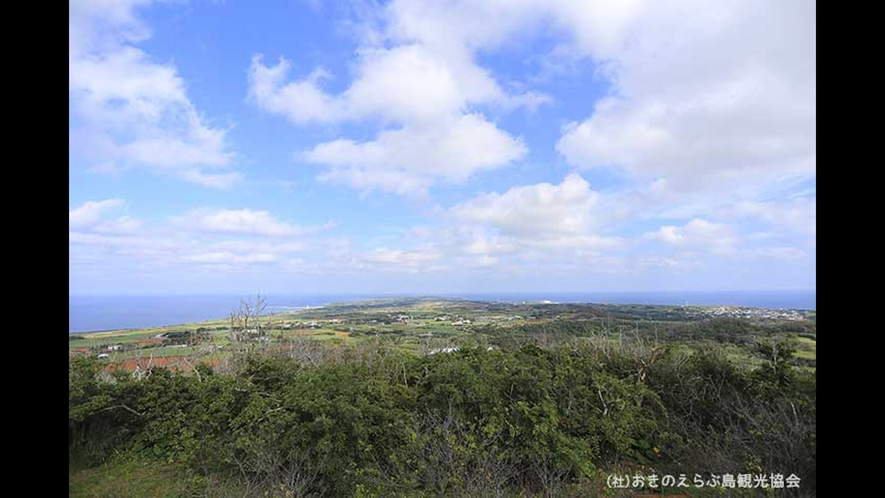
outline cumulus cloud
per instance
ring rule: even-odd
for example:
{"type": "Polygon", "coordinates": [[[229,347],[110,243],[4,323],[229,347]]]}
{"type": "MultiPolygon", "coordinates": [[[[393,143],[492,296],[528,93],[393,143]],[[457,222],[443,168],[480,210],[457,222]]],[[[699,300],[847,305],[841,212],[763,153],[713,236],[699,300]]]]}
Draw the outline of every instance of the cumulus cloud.
{"type": "Polygon", "coordinates": [[[517,249],[517,245],[511,241],[479,232],[473,232],[466,240],[463,244],[459,244],[460,248],[468,254],[479,255],[485,258],[489,258],[489,261],[496,262],[498,258],[494,258],[490,255],[497,255],[511,253],[517,249]]]}
{"type": "Polygon", "coordinates": [[[391,2],[384,7],[382,38],[394,43],[419,44],[434,53],[457,54],[495,51],[518,36],[540,31],[555,33],[560,41],[555,51],[592,59],[611,86],[610,96],[598,102],[589,118],[568,125],[556,147],[569,163],[579,168],[621,167],[638,180],[667,179],[670,188],[684,192],[707,188],[727,188],[736,181],[757,187],[777,178],[813,175],[815,166],[816,120],[815,3],[789,0],[774,4],[760,0],[709,2],[689,0],[661,3],[644,0],[616,1],[522,0],[502,3],[497,0],[468,0],[445,2],[403,0],[391,2]]]}
{"type": "Polygon", "coordinates": [[[71,113],[79,121],[72,133],[72,151],[95,163],[92,171],[110,171],[133,167],[141,167],[208,187],[228,188],[241,178],[238,173],[229,170],[235,155],[227,149],[227,129],[209,125],[187,96],[184,83],[174,66],[153,61],[147,53],[133,45],[149,37],[150,31],[136,18],[135,9],[151,3],[147,1],[113,2],[79,0],[72,3],[70,11],[69,94],[71,113]]]}
{"type": "Polygon", "coordinates": [[[211,210],[204,209],[192,211],[182,221],[194,229],[207,232],[255,235],[270,236],[280,236],[289,235],[295,232],[295,227],[275,219],[266,211],[254,211],[249,209],[233,210],[211,210]]]}
{"type": "Polygon", "coordinates": [[[296,235],[300,235],[334,227],[334,223],[330,221],[323,225],[305,227],[292,224],[279,220],[266,211],[247,209],[222,209],[200,208],[191,211],[184,216],[172,218],[172,222],[177,226],[187,229],[209,233],[250,235],[270,237],[280,237],[296,235]]]}
{"type": "Polygon", "coordinates": [[[80,228],[92,225],[101,220],[102,214],[110,210],[116,209],[124,205],[123,199],[108,199],[101,201],[88,201],[82,205],[69,211],[69,226],[72,228],[80,228]]]}
{"type": "Polygon", "coordinates": [[[200,265],[217,266],[222,266],[230,268],[248,268],[254,265],[260,265],[264,266],[278,263],[287,268],[291,268],[290,262],[292,258],[286,259],[290,254],[300,252],[305,249],[305,244],[301,242],[280,242],[276,243],[256,242],[249,240],[225,240],[188,247],[176,254],[167,255],[173,261],[186,264],[195,263],[200,265]]]}
{"type": "MultiPolygon", "coordinates": [[[[249,71],[248,100],[265,111],[283,116],[298,125],[355,121],[379,124],[382,128],[374,140],[359,142],[345,138],[319,144],[303,154],[309,161],[329,167],[319,175],[321,179],[344,184],[360,190],[377,189],[402,194],[419,193],[437,182],[462,181],[477,171],[502,167],[524,156],[527,150],[524,144],[486,119],[476,106],[500,110],[512,110],[523,107],[531,110],[551,102],[550,96],[536,91],[514,93],[503,90],[490,72],[475,62],[475,53],[455,40],[447,45],[431,43],[424,39],[398,39],[392,43],[379,43],[375,37],[368,37],[359,49],[352,80],[346,89],[336,94],[324,90],[322,81],[332,76],[320,66],[307,75],[288,81],[292,63],[281,57],[276,64],[266,65],[261,55],[254,56],[249,71]]],[[[389,29],[393,32],[396,20],[391,16],[389,29]]],[[[380,38],[394,41],[391,33],[380,38]]]]}
{"type": "Polygon", "coordinates": [[[249,81],[247,98],[263,110],[286,117],[296,124],[304,124],[312,122],[323,123],[337,121],[343,118],[345,110],[341,101],[325,93],[320,86],[321,80],[330,77],[330,74],[321,67],[317,68],[303,80],[286,83],[286,79],[291,68],[291,62],[281,57],[275,66],[265,66],[261,55],[254,55],[249,71],[249,81]]]}
{"type": "Polygon", "coordinates": [[[363,254],[360,259],[364,262],[375,265],[412,268],[425,266],[437,260],[438,256],[435,251],[411,250],[407,250],[384,248],[377,248],[363,254]]]}
{"type": "Polygon", "coordinates": [[[122,199],[110,199],[102,201],[91,201],[70,210],[70,227],[69,237],[72,269],[97,264],[109,267],[140,268],[146,271],[162,268],[177,268],[182,270],[205,267],[220,270],[244,271],[259,265],[263,268],[275,268],[280,271],[299,271],[309,265],[294,265],[292,255],[309,250],[314,242],[313,233],[334,228],[333,222],[305,227],[283,222],[266,211],[246,209],[199,209],[146,226],[133,224],[128,217],[112,217],[126,206],[122,199]]]}
{"type": "Polygon", "coordinates": [[[749,216],[759,218],[777,227],[782,231],[798,233],[812,236],[816,236],[816,199],[812,198],[795,198],[797,199],[763,202],[741,202],[735,204],[729,213],[739,216],[749,216]]]}
{"type": "Polygon", "coordinates": [[[624,242],[620,237],[602,235],[601,218],[598,208],[601,195],[590,188],[589,183],[577,174],[569,174],[558,186],[547,183],[514,187],[502,194],[494,193],[483,194],[452,207],[449,212],[453,220],[478,228],[467,232],[472,240],[458,243],[471,252],[492,255],[517,249],[580,249],[595,252],[623,247],[624,242]]]}
{"type": "Polygon", "coordinates": [[[719,254],[730,254],[734,252],[738,239],[733,228],[729,225],[721,223],[716,223],[700,218],[695,218],[681,227],[670,225],[662,226],[657,231],[645,233],[642,239],[662,242],[667,245],[690,250],[704,250],[719,254]]]}
{"type": "MultiPolygon", "coordinates": [[[[323,66],[299,67],[299,61],[255,55],[249,63],[247,99],[255,107],[299,125],[357,132],[300,149],[296,157],[321,168],[318,179],[363,191],[378,190],[406,195],[421,193],[438,184],[464,182],[478,172],[500,169],[529,156],[524,139],[506,130],[499,112],[538,108],[553,99],[525,82],[503,81],[485,61],[540,32],[555,44],[554,52],[582,65],[591,59],[611,90],[590,112],[563,127],[558,142],[547,146],[576,170],[559,182],[503,187],[444,208],[442,225],[413,229],[398,248],[385,237],[383,247],[330,238],[316,269],[433,271],[445,267],[497,267],[500,271],[616,272],[620,275],[660,268],[684,271],[698,267],[711,255],[806,262],[813,253],[816,212],[814,199],[769,195],[772,184],[808,187],[815,170],[815,5],[797,0],[777,2],[676,0],[665,5],[647,0],[455,0],[451,1],[395,0],[377,5],[377,24],[366,24],[347,74],[334,74],[323,66]],[[612,166],[630,183],[620,191],[592,190],[586,178],[612,166]],[[784,234],[809,236],[811,247],[795,248],[784,234]],[[652,227],[643,235],[634,235],[636,219],[652,227]],[[743,238],[739,229],[757,233],[743,238]]],[[[197,111],[175,66],[153,58],[137,45],[150,37],[150,29],[134,14],[150,0],[74,2],[70,7],[72,147],[91,153],[97,171],[139,166],[197,184],[225,189],[239,181],[228,145],[228,132],[197,111]]],[[[161,229],[138,233],[141,223],[124,216],[124,201],[110,198],[70,209],[71,246],[94,249],[155,264],[303,269],[312,264],[291,256],[311,246],[303,236],[324,228],[297,226],[265,211],[245,209],[203,209],[187,213],[161,229]],[[169,236],[183,226],[188,235],[169,236]]]]}
{"type": "Polygon", "coordinates": [[[465,114],[444,124],[431,127],[409,126],[396,130],[382,132],[376,140],[362,143],[342,139],[318,145],[304,155],[308,161],[330,167],[319,177],[327,181],[345,184],[358,189],[376,188],[402,194],[423,190],[436,181],[461,182],[477,171],[493,169],[523,157],[527,151],[521,140],[514,139],[477,114],[465,114]]]}
{"type": "Polygon", "coordinates": [[[125,215],[112,219],[107,218],[108,214],[120,211],[125,205],[125,200],[115,198],[101,201],[87,201],[82,205],[69,211],[69,229],[73,231],[115,234],[131,233],[141,226],[142,222],[125,215]]]}
{"type": "Polygon", "coordinates": [[[722,187],[737,180],[745,184],[764,185],[773,179],[786,176],[813,175],[815,166],[816,81],[815,76],[815,4],[798,1],[771,3],[729,1],[712,3],[687,0],[668,4],[647,3],[630,15],[620,41],[611,45],[613,49],[604,51],[605,73],[613,84],[613,95],[596,103],[592,116],[568,128],[556,147],[570,163],[580,168],[621,166],[637,178],[666,178],[670,186],[681,190],[722,187]]]}
{"type": "Polygon", "coordinates": [[[333,76],[320,66],[303,79],[286,82],[292,66],[290,61],[282,57],[272,66],[265,65],[261,53],[253,56],[249,72],[248,99],[263,110],[284,116],[296,124],[356,121],[374,117],[390,123],[421,125],[448,119],[466,110],[470,104],[496,103],[508,108],[524,106],[533,108],[548,102],[550,97],[534,91],[512,95],[505,93],[488,72],[471,61],[470,54],[462,51],[442,55],[421,44],[411,43],[388,48],[366,47],[359,50],[359,62],[351,85],[340,94],[329,94],[322,89],[322,81],[333,76]]]}
{"type": "Polygon", "coordinates": [[[535,185],[515,187],[502,194],[492,193],[482,195],[453,207],[450,212],[457,218],[464,221],[488,225],[497,229],[504,235],[531,236],[542,234],[579,234],[593,228],[596,218],[593,209],[598,204],[599,194],[591,190],[589,183],[577,174],[570,174],[558,185],[543,183],[535,185]]]}

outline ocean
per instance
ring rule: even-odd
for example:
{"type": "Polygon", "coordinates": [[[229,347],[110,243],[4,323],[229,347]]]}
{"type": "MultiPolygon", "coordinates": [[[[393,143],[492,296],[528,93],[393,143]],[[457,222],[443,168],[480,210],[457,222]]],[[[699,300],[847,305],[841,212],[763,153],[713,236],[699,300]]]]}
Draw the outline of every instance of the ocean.
{"type": "MultiPolygon", "coordinates": [[[[291,309],[378,298],[419,297],[461,298],[474,300],[511,302],[544,301],[564,303],[632,304],[689,305],[713,306],[719,305],[816,310],[816,291],[768,291],[678,292],[661,292],[511,293],[471,293],[406,294],[276,295],[268,295],[266,312],[279,312],[291,309]]],[[[165,326],[223,318],[238,307],[240,300],[249,296],[221,295],[203,295],[199,296],[69,296],[69,333],[165,326]]]]}

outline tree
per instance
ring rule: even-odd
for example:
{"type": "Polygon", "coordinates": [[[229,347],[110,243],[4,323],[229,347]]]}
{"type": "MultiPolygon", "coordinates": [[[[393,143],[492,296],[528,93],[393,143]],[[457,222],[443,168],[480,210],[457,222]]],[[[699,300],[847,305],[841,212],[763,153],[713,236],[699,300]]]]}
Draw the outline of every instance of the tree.
{"type": "Polygon", "coordinates": [[[757,355],[763,359],[765,363],[763,367],[757,371],[757,375],[764,380],[768,380],[779,386],[784,386],[788,384],[793,380],[794,372],[791,363],[790,364],[796,350],[795,343],[789,340],[770,338],[758,340],[755,346],[755,351],[757,355]]]}
{"type": "Polygon", "coordinates": [[[231,341],[235,343],[240,342],[244,342],[254,335],[260,337],[264,335],[259,318],[267,308],[267,297],[257,293],[255,299],[241,299],[238,308],[230,312],[231,336],[231,341]]]}

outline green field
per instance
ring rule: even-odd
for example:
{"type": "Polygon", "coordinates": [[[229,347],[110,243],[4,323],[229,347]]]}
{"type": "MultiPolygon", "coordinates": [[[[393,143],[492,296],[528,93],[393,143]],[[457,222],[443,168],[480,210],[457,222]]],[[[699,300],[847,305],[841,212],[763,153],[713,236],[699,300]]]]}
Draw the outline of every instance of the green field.
{"type": "Polygon", "coordinates": [[[798,344],[797,349],[795,355],[800,358],[812,359],[812,360],[816,359],[816,341],[812,339],[804,337],[797,337],[796,340],[798,344]]]}
{"type": "MultiPolygon", "coordinates": [[[[260,327],[268,337],[267,344],[280,346],[292,341],[310,340],[341,346],[369,341],[387,341],[394,349],[415,354],[425,354],[436,349],[465,344],[504,346],[528,341],[549,343],[570,340],[610,340],[615,345],[625,337],[667,344],[672,351],[688,354],[697,347],[717,347],[741,368],[754,368],[764,361],[753,352],[755,342],[774,337],[793,341],[796,359],[816,360],[816,341],[796,335],[801,331],[808,335],[814,332],[816,313],[807,311],[787,311],[781,319],[764,310],[733,308],[731,318],[713,314],[716,308],[642,305],[545,304],[535,303],[516,304],[434,299],[389,299],[340,304],[276,314],[251,317],[250,327],[260,327]]],[[[88,348],[90,354],[108,353],[110,363],[134,357],[159,357],[204,354],[211,348],[246,347],[242,344],[233,344],[229,318],[202,322],[134,330],[122,330],[80,334],[83,339],[69,341],[69,348],[88,348]],[[166,337],[159,345],[140,342],[160,334],[166,337]],[[121,351],[107,351],[109,345],[122,345],[121,351]]],[[[813,363],[804,367],[813,369],[813,363]]]]}

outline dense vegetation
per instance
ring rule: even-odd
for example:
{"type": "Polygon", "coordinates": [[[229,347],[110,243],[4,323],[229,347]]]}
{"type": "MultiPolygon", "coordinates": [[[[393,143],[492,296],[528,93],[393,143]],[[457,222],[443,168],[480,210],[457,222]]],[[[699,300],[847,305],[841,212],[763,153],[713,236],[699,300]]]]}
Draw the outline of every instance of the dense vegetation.
{"type": "MultiPolygon", "coordinates": [[[[183,374],[156,367],[144,373],[109,372],[93,358],[73,358],[70,364],[69,443],[72,495],[92,496],[89,473],[97,469],[156,468],[159,493],[169,496],[304,496],[411,497],[450,496],[632,496],[604,486],[607,473],[703,474],[751,472],[801,475],[800,496],[812,496],[815,489],[815,373],[796,364],[793,344],[774,332],[814,334],[814,329],[777,330],[724,320],[635,332],[631,339],[537,340],[541,336],[579,337],[583,326],[575,322],[548,322],[544,335],[524,324],[504,335],[492,328],[481,332],[492,340],[451,352],[420,356],[393,347],[391,338],[379,336],[358,343],[334,344],[292,338],[289,348],[252,348],[235,354],[229,372],[221,373],[203,365],[183,374]],[[753,365],[738,364],[721,349],[693,343],[694,335],[738,345],[756,356],[753,365]],[[677,331],[687,342],[667,341],[677,331]]],[[[137,493],[105,486],[103,496],[128,496],[137,493]]],[[[753,490],[734,490],[731,496],[753,496],[753,490]]],[[[797,490],[782,489],[776,495],[797,496],[797,490]]]]}

